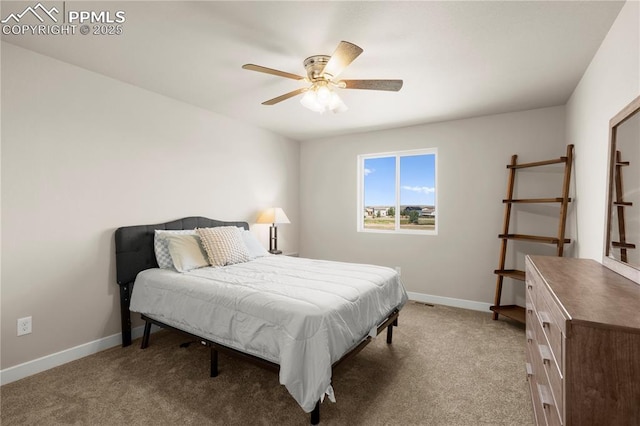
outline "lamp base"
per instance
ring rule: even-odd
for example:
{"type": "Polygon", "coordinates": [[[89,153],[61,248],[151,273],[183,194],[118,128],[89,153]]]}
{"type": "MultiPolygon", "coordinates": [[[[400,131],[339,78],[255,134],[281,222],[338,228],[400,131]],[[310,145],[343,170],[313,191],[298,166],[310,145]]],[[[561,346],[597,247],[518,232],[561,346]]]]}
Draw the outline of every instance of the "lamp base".
{"type": "Polygon", "coordinates": [[[269,253],[274,254],[282,254],[282,251],[280,250],[269,250],[269,253]]]}

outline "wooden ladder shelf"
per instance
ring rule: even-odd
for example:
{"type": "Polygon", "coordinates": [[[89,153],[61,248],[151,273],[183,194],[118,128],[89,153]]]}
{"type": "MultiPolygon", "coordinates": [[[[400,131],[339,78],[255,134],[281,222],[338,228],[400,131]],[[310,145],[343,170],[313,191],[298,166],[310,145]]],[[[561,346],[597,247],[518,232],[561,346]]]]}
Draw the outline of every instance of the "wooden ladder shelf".
{"type": "Polygon", "coordinates": [[[624,194],[622,172],[623,167],[629,166],[630,162],[621,160],[621,152],[616,150],[615,177],[614,175],[615,189],[615,200],[613,204],[616,208],[619,237],[619,241],[612,241],[611,244],[613,248],[620,249],[620,257],[623,262],[628,262],[627,255],[627,250],[636,248],[635,244],[626,241],[625,207],[631,207],[633,203],[624,201],[624,194]]]}
{"type": "Polygon", "coordinates": [[[500,240],[499,267],[494,272],[497,276],[494,305],[489,308],[493,311],[493,319],[496,320],[502,315],[520,322],[525,323],[525,308],[517,305],[501,305],[503,281],[505,277],[524,282],[525,278],[525,272],[520,270],[504,268],[509,240],[523,240],[533,242],[551,244],[556,245],[556,256],[563,256],[564,245],[570,243],[570,239],[565,238],[566,223],[568,204],[571,200],[568,196],[569,192],[573,157],[573,145],[568,145],[566,155],[556,159],[527,163],[517,164],[517,155],[511,156],[511,163],[506,167],[509,171],[506,199],[502,200],[505,206],[503,226],[503,232],[497,236],[500,240]],[[553,236],[528,235],[513,233],[509,233],[512,205],[521,203],[556,203],[560,204],[559,221],[557,234],[553,236]],[[527,168],[544,166],[553,164],[564,164],[564,175],[562,187],[562,197],[545,198],[514,199],[513,195],[517,170],[527,168]]]}

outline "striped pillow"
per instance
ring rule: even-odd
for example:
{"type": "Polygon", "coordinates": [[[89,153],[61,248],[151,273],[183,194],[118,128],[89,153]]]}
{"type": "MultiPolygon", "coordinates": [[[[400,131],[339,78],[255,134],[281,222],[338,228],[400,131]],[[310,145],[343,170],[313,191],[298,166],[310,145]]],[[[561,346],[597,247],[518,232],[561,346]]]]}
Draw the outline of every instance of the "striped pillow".
{"type": "Polygon", "coordinates": [[[245,244],[242,237],[242,231],[240,228],[231,226],[222,227],[208,228],[201,228],[195,229],[207,254],[209,262],[212,266],[222,266],[245,262],[252,259],[245,244]]]}

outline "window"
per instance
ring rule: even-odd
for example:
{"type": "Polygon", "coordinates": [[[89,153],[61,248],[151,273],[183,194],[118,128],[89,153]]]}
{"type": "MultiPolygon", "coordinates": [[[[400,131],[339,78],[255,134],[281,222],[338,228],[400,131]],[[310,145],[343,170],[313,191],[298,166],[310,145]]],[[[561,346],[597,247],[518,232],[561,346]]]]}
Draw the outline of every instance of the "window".
{"type": "Polygon", "coordinates": [[[378,232],[432,234],[437,234],[437,216],[436,212],[437,200],[436,172],[437,167],[437,148],[421,150],[362,155],[358,156],[358,232],[378,232]]]}

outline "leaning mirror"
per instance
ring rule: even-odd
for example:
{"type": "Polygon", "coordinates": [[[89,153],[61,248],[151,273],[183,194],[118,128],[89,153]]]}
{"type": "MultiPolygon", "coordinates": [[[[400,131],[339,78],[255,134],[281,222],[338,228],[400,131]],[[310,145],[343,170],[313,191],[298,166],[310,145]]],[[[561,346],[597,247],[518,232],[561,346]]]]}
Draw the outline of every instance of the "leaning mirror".
{"type": "Polygon", "coordinates": [[[640,284],[640,97],[638,97],[614,117],[610,120],[608,201],[605,252],[603,258],[603,264],[609,268],[640,284]]]}

